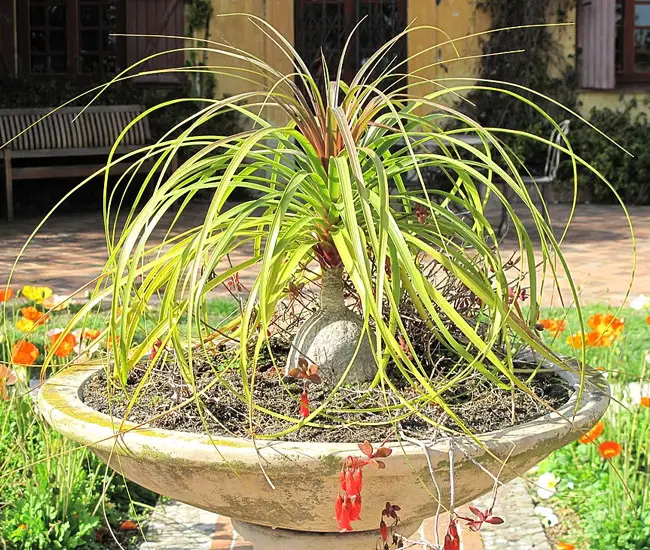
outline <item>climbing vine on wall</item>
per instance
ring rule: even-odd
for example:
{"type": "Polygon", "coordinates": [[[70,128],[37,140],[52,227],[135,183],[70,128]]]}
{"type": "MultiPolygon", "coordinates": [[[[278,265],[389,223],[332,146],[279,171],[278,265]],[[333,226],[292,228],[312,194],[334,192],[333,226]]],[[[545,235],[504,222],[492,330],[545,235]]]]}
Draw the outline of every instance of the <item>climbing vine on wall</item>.
{"type": "MultiPolygon", "coordinates": [[[[203,40],[209,40],[211,35],[210,30],[210,26],[214,10],[213,4],[212,0],[187,0],[186,4],[187,36],[192,37],[199,38],[203,40]]],[[[204,72],[195,72],[193,73],[188,73],[189,85],[189,94],[193,97],[208,98],[213,97],[216,89],[216,79],[213,74],[204,72]]],[[[208,63],[208,52],[204,50],[200,52],[192,51],[188,53],[188,64],[192,66],[198,66],[205,67],[208,63]]]]}
{"type": "MultiPolygon", "coordinates": [[[[557,40],[558,27],[536,26],[546,24],[550,21],[566,22],[572,0],[477,0],[476,9],[489,14],[492,29],[508,29],[486,35],[482,43],[483,53],[487,55],[481,61],[480,78],[515,83],[535,90],[551,97],[570,107],[575,106],[575,72],[557,40]],[[524,52],[501,55],[491,55],[497,53],[518,51],[524,52]]],[[[477,116],[482,123],[491,126],[515,128],[544,133],[551,130],[530,107],[505,95],[491,92],[480,92],[472,95],[471,99],[476,106],[477,116]]],[[[524,141],[513,139],[511,145],[528,165],[541,157],[535,145],[524,145],[524,141]]],[[[541,106],[554,115],[561,116],[551,104],[541,106]]]]}

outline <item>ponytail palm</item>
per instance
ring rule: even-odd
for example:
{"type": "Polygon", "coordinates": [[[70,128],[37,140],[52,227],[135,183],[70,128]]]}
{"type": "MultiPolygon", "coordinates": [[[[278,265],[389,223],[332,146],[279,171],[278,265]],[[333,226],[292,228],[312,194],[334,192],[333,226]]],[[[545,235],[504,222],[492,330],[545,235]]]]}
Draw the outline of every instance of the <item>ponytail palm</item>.
{"type": "MultiPolygon", "coordinates": [[[[199,48],[235,60],[246,60],[253,69],[226,67],[186,68],[190,71],[205,70],[259,84],[260,90],[218,100],[205,100],[202,108],[155,145],[129,157],[136,167],[143,159],[156,161],[145,183],[155,188],[147,201],[141,193],[118,234],[116,220],[112,220],[113,196],[107,198],[106,210],[110,256],[104,277],[110,283],[98,290],[88,309],[106,296],[112,299],[113,376],[122,383],[158,340],[173,354],[187,383],[194,384],[193,367],[198,357],[211,359],[217,342],[236,345],[226,364],[214,362],[215,383],[224,383],[223,369],[238,369],[245,392],[237,396],[259,410],[251,396],[262,355],[270,352],[278,370],[287,374],[303,359],[317,365],[322,379],[335,390],[344,383],[361,382],[391,390],[391,408],[406,414],[416,411],[419,403],[434,400],[453,417],[444,400],[444,392],[477,371],[503,390],[527,389],[514,369],[517,350],[527,348],[546,358],[558,361],[535,334],[540,281],[535,271],[534,240],[505,199],[504,186],[528,209],[545,265],[556,269],[552,255],[565,267],[556,237],[520,176],[521,165],[500,140],[500,130],[486,128],[447,103],[469,90],[494,90],[496,84],[460,85],[422,95],[419,91],[432,84],[416,74],[407,79],[403,62],[377,75],[381,59],[391,55],[391,47],[414,28],[393,39],[368,59],[350,82],[342,82],[340,65],[333,74],[326,65],[318,82],[287,41],[263,21],[251,17],[252,23],[281,49],[294,64],[294,75],[283,75],[254,56],[225,44],[209,41],[199,48]],[[525,315],[511,296],[518,294],[524,278],[512,282],[499,252],[499,240],[485,214],[490,195],[503,202],[511,216],[522,265],[531,269],[526,280],[531,303],[525,315]],[[299,288],[317,288],[320,308],[292,334],[289,357],[275,357],[272,344],[282,303],[299,288]],[[207,297],[254,266],[259,270],[236,317],[216,330],[207,319],[207,297]],[[432,378],[435,356],[423,357],[402,313],[404,305],[435,342],[433,355],[451,357],[454,363],[445,377],[432,378]],[[205,216],[197,226],[173,237],[173,225],[198,192],[211,195],[205,216]],[[231,110],[239,114],[248,129],[235,135],[207,135],[201,132],[209,121],[231,110]],[[135,341],[136,329],[145,310],[159,297],[156,319],[143,341],[135,341]],[[170,176],[162,174],[175,154],[188,150],[190,157],[170,176]],[[151,234],[173,214],[166,242],[151,244],[151,234]],[[446,187],[432,189],[426,175],[435,172],[446,182],[446,187]],[[406,397],[395,384],[404,379],[419,398],[406,397]],[[243,189],[251,198],[233,205],[231,199],[243,189]],[[233,252],[253,250],[247,258],[237,261],[233,252]]],[[[519,135],[559,148],[576,165],[581,163],[568,144],[552,145],[542,138],[519,131],[519,135]]],[[[325,403],[305,419],[290,419],[295,429],[327,412],[325,403]]],[[[543,118],[553,119],[518,92],[504,87],[503,92],[530,104],[543,118]]],[[[144,114],[153,116],[160,105],[144,114]]]]}

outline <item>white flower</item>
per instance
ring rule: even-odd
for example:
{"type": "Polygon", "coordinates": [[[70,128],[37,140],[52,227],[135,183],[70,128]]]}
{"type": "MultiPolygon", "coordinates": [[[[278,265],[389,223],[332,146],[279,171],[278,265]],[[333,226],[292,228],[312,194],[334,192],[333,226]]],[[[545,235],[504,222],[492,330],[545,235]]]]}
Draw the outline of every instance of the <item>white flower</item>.
{"type": "Polygon", "coordinates": [[[572,481],[568,481],[570,482],[567,482],[567,485],[568,489],[573,490],[574,488],[574,483],[572,481]]]}
{"type": "Polygon", "coordinates": [[[650,307],[650,298],[642,294],[633,299],[630,303],[630,307],[635,310],[639,310],[650,307]]]}
{"type": "Polygon", "coordinates": [[[542,499],[547,499],[551,497],[555,494],[557,485],[560,480],[551,472],[546,472],[539,477],[537,483],[537,492],[538,496],[542,499]]]}
{"type": "Polygon", "coordinates": [[[537,505],[534,509],[534,513],[542,518],[542,523],[547,526],[552,527],[558,524],[559,520],[556,514],[554,514],[552,509],[548,507],[537,505]]]}

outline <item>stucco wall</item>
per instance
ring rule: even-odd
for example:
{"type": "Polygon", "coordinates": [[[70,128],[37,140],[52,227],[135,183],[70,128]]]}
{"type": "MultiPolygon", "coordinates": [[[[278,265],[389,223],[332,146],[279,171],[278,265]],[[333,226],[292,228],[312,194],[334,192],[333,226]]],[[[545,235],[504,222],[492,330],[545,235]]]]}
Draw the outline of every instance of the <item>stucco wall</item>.
{"type": "MultiPolygon", "coordinates": [[[[478,34],[490,28],[489,17],[475,9],[476,0],[411,0],[408,5],[408,21],[423,28],[409,34],[408,44],[410,81],[414,83],[423,79],[427,80],[436,79],[438,84],[422,83],[417,92],[423,95],[442,88],[468,84],[478,75],[481,51],[478,34]]],[[[244,17],[221,17],[217,14],[234,13],[249,13],[265,19],[273,25],[292,43],[294,34],[294,0],[214,0],[215,10],[211,31],[214,39],[222,40],[257,55],[284,73],[291,72],[291,64],[276,45],[244,17]]],[[[650,112],[650,107],[643,102],[649,95],[646,90],[619,89],[610,91],[580,90],[578,94],[581,111],[586,114],[595,106],[600,107],[621,108],[632,99],[638,99],[638,110],[650,112]]],[[[576,47],[576,26],[571,24],[555,27],[551,30],[560,45],[569,65],[574,64],[576,47]]],[[[254,89],[254,84],[239,80],[222,77],[218,79],[218,95],[231,95],[254,89]]],[[[216,54],[210,56],[210,63],[216,65],[234,62],[216,54]]],[[[555,12],[549,2],[549,21],[554,22],[555,12]]],[[[575,22],[576,15],[573,9],[566,19],[571,23],[575,22]]],[[[252,69],[250,63],[236,61],[235,65],[252,69]]]]}

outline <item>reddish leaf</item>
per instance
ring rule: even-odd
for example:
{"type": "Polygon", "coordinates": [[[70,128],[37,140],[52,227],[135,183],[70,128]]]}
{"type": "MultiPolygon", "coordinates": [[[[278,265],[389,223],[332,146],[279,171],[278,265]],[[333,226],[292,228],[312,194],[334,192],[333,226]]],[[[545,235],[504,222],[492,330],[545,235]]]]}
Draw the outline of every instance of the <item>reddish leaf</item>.
{"type": "Polygon", "coordinates": [[[392,449],[384,447],[380,447],[373,453],[372,458],[385,458],[391,455],[392,453],[392,449]]]}
{"type": "Polygon", "coordinates": [[[485,521],[486,517],[486,515],[477,508],[474,506],[469,506],[469,510],[475,515],[482,521],[485,521]]]}
{"type": "Polygon", "coordinates": [[[368,441],[367,440],[363,443],[358,445],[360,449],[369,459],[373,458],[373,449],[372,444],[368,441]]]}
{"type": "Polygon", "coordinates": [[[319,375],[315,374],[311,374],[308,378],[311,382],[316,384],[320,384],[322,380],[321,379],[319,375]]]}
{"type": "Polygon", "coordinates": [[[134,531],[138,528],[137,524],[130,520],[126,520],[121,523],[121,524],[119,528],[121,531],[134,531]]]}
{"type": "Polygon", "coordinates": [[[298,360],[298,364],[301,369],[304,370],[306,369],[308,365],[307,361],[304,357],[300,357],[298,360]]]}
{"type": "Polygon", "coordinates": [[[106,539],[107,535],[108,536],[109,532],[106,528],[102,527],[99,527],[95,532],[95,540],[98,542],[103,543],[106,539]]]}
{"type": "Polygon", "coordinates": [[[497,516],[492,516],[490,517],[485,519],[486,522],[495,525],[499,525],[504,523],[503,519],[497,516]]]}
{"type": "Polygon", "coordinates": [[[385,469],[386,466],[384,462],[380,460],[371,459],[369,462],[370,465],[377,469],[385,469]]]}
{"type": "Polygon", "coordinates": [[[299,378],[301,371],[297,368],[291,368],[288,374],[289,376],[290,377],[295,378],[299,378]]]}

